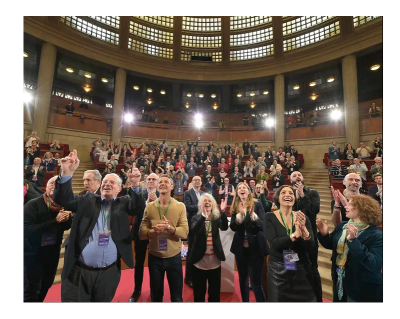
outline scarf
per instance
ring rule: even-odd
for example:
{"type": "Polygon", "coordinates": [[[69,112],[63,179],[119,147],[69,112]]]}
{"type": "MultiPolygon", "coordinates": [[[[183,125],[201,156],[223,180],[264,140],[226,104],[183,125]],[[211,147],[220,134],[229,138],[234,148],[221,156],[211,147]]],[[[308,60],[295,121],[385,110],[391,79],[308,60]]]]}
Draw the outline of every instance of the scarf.
{"type": "Polygon", "coordinates": [[[48,196],[46,192],[43,195],[44,200],[50,211],[59,213],[58,212],[63,208],[57,204],[53,201],[51,197],[48,196]]]}
{"type": "Polygon", "coordinates": [[[347,243],[346,238],[348,234],[347,228],[347,224],[353,225],[358,229],[358,235],[362,233],[365,229],[367,229],[370,225],[361,222],[356,224],[353,219],[349,219],[348,223],[343,225],[341,238],[340,236],[337,246],[337,256],[336,260],[338,279],[337,278],[338,296],[341,301],[343,294],[343,279],[345,276],[345,266],[347,261],[347,257],[349,249],[347,243]]]}

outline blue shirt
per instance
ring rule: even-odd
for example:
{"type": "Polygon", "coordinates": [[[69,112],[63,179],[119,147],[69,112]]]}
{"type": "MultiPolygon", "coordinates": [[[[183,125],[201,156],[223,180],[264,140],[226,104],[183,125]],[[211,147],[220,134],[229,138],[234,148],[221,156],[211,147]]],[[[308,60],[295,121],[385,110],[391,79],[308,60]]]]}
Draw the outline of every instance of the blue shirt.
{"type": "MultiPolygon", "coordinates": [[[[96,268],[103,268],[117,261],[117,248],[112,238],[110,226],[111,212],[112,203],[114,202],[115,198],[111,201],[107,201],[101,196],[102,203],[98,219],[87,242],[85,247],[79,257],[80,262],[88,266],[96,268]],[[101,232],[109,233],[110,237],[108,246],[98,246],[99,234],[101,232]]],[[[60,177],[60,183],[64,183],[71,179],[73,176],[60,177]]],[[[140,191],[140,187],[133,188],[136,194],[140,191]]]]}

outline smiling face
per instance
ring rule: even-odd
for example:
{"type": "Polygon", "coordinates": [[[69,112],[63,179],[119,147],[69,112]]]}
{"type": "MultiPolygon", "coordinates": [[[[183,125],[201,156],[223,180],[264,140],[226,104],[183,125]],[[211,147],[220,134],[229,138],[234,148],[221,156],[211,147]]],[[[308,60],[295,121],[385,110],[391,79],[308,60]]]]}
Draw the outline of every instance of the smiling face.
{"type": "Polygon", "coordinates": [[[359,211],[352,205],[352,202],[351,199],[346,207],[346,217],[350,219],[356,219],[360,217],[359,211]]]}
{"type": "Polygon", "coordinates": [[[174,187],[173,184],[171,184],[170,178],[164,176],[160,178],[159,181],[157,188],[160,194],[165,194],[163,195],[170,193],[174,187]]]}
{"type": "Polygon", "coordinates": [[[354,192],[358,192],[362,184],[361,177],[357,174],[353,173],[349,173],[351,174],[346,175],[345,180],[344,178],[343,183],[349,191],[354,192]]]}
{"type": "Polygon", "coordinates": [[[292,189],[288,187],[283,187],[279,195],[279,203],[281,207],[291,207],[294,205],[295,201],[295,197],[294,193],[292,189]]]}
{"type": "Polygon", "coordinates": [[[85,189],[89,192],[90,192],[94,193],[98,188],[100,184],[100,180],[98,180],[94,179],[94,174],[89,172],[90,173],[85,173],[83,179],[85,189]]]}
{"type": "Polygon", "coordinates": [[[252,188],[256,187],[254,186],[256,185],[254,180],[250,180],[250,187],[252,188]]]}
{"type": "Polygon", "coordinates": [[[291,179],[291,183],[294,184],[298,182],[304,182],[304,179],[301,173],[297,171],[296,171],[292,173],[290,177],[291,179]]]}
{"type": "Polygon", "coordinates": [[[238,187],[237,188],[237,194],[242,201],[248,201],[250,198],[251,194],[249,189],[247,185],[243,183],[239,183],[238,187]]]}
{"type": "Polygon", "coordinates": [[[196,188],[200,188],[202,183],[201,178],[198,176],[194,176],[192,180],[193,187],[196,188]]]}
{"type": "Polygon", "coordinates": [[[204,196],[203,200],[202,198],[202,203],[201,207],[203,212],[207,212],[207,213],[211,212],[212,208],[212,200],[206,196],[204,196]]]}
{"type": "Polygon", "coordinates": [[[255,188],[255,192],[258,197],[260,195],[260,191],[263,186],[261,184],[257,184],[255,188]]]}
{"type": "Polygon", "coordinates": [[[116,197],[121,190],[121,185],[119,185],[119,179],[117,175],[111,174],[107,174],[104,178],[101,185],[101,196],[104,198],[109,201],[110,200],[116,197]]]}
{"type": "Polygon", "coordinates": [[[151,174],[147,176],[147,182],[146,184],[148,189],[153,190],[157,188],[158,181],[159,177],[156,174],[152,173],[151,174]]]}

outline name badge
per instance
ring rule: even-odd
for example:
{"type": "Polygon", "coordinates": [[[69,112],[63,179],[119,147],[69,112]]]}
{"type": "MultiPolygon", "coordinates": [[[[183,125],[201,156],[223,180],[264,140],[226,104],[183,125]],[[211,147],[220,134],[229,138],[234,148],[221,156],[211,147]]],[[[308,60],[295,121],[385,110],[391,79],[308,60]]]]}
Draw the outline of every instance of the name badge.
{"type": "Polygon", "coordinates": [[[41,247],[42,246],[52,245],[56,243],[56,233],[46,233],[42,235],[41,247]]]}
{"type": "Polygon", "coordinates": [[[32,181],[37,181],[37,175],[35,175],[32,177],[32,181]]]}
{"type": "Polygon", "coordinates": [[[279,182],[280,181],[276,182],[276,186],[279,187],[279,182]]]}
{"type": "Polygon", "coordinates": [[[107,246],[109,245],[110,237],[110,233],[108,232],[99,232],[98,241],[98,246],[107,246]]]}
{"type": "Polygon", "coordinates": [[[167,237],[165,236],[161,236],[163,237],[158,237],[158,250],[161,251],[167,251],[167,237]]]}
{"type": "Polygon", "coordinates": [[[284,264],[285,269],[288,270],[297,270],[296,263],[296,261],[299,261],[298,254],[291,250],[283,250],[284,264]]]}
{"type": "Polygon", "coordinates": [[[291,171],[293,172],[293,167],[291,167],[290,170],[291,171]]]}

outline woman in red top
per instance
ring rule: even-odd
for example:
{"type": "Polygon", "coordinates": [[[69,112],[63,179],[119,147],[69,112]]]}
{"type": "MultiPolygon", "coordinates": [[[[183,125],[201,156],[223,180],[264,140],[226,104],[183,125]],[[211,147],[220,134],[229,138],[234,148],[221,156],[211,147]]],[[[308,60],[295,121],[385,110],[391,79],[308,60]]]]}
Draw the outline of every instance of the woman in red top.
{"type": "Polygon", "coordinates": [[[129,146],[131,150],[131,152],[135,157],[136,159],[137,155],[144,145],[144,144],[143,142],[139,148],[136,143],[134,146],[135,147],[132,147],[130,141],[128,142],[129,144],[129,146]]]}
{"type": "Polygon", "coordinates": [[[230,170],[232,169],[233,161],[232,155],[233,154],[229,153],[227,161],[228,167],[229,171],[230,170]]]}
{"type": "Polygon", "coordinates": [[[175,171],[182,169],[180,168],[185,168],[185,163],[182,159],[182,157],[180,154],[179,157],[175,165],[175,171]]]}

